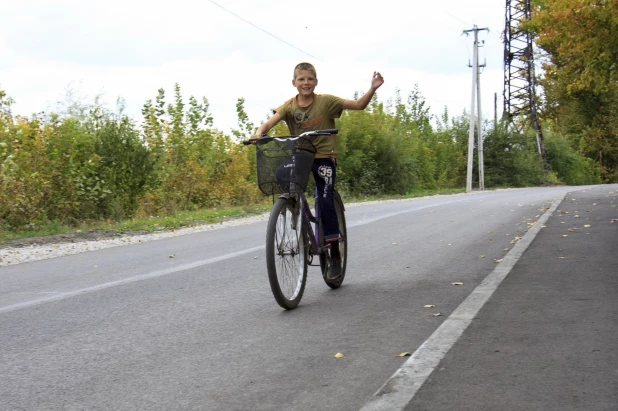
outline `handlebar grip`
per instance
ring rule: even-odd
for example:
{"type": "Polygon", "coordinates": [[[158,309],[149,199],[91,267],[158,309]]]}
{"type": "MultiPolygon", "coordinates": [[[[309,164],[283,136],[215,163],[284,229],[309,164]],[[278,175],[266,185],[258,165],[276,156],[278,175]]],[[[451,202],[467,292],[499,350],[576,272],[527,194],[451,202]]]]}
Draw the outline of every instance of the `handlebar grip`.
{"type": "Polygon", "coordinates": [[[251,145],[251,141],[249,140],[243,140],[242,143],[244,145],[251,145]]]}
{"type": "Polygon", "coordinates": [[[321,130],[322,132],[330,134],[338,134],[338,129],[334,128],[336,129],[329,129],[321,130]]]}

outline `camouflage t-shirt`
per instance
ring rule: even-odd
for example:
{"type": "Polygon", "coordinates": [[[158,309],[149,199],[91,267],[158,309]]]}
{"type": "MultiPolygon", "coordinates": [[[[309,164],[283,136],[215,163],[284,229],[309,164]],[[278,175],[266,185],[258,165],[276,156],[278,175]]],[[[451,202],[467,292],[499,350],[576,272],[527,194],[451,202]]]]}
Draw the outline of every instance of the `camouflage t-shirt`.
{"type": "MultiPolygon", "coordinates": [[[[335,118],[339,118],[342,115],[344,99],[331,95],[324,94],[324,95],[315,94],[313,103],[307,107],[302,108],[298,105],[295,97],[285,102],[277,111],[288,126],[291,135],[298,135],[304,132],[309,131],[329,129],[335,128],[335,118]]],[[[326,136],[315,136],[310,139],[315,146],[317,151],[315,158],[322,158],[337,157],[337,138],[331,134],[326,136]]]]}

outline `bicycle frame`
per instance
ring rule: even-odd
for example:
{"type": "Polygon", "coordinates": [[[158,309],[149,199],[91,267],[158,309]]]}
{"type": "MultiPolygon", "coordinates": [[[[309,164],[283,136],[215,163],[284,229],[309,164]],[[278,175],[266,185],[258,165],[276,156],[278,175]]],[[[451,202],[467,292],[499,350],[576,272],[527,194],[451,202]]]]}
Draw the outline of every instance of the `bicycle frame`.
{"type": "Polygon", "coordinates": [[[330,248],[330,245],[326,245],[320,246],[319,236],[320,232],[319,197],[316,189],[315,197],[314,214],[311,210],[303,192],[299,196],[301,200],[302,208],[303,217],[309,240],[309,253],[313,256],[321,253],[330,248]],[[312,227],[313,223],[315,226],[315,231],[312,227]]]}

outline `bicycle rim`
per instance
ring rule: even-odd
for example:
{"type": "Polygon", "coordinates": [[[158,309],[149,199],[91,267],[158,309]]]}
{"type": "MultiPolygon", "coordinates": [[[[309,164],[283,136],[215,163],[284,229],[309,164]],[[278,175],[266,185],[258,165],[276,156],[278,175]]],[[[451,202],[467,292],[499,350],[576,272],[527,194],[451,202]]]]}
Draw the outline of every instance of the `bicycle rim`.
{"type": "Polygon", "coordinates": [[[266,249],[267,267],[270,285],[273,295],[280,306],[286,309],[291,309],[296,307],[300,301],[304,292],[307,273],[307,250],[302,228],[303,220],[300,212],[294,213],[293,201],[286,199],[278,199],[273,207],[267,228],[266,249]]]}

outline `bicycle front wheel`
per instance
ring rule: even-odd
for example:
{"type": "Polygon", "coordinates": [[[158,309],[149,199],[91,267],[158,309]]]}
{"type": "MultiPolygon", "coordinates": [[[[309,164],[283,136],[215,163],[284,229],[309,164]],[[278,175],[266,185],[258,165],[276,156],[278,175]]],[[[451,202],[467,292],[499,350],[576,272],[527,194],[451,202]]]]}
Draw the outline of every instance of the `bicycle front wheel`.
{"type": "Polygon", "coordinates": [[[279,305],[285,309],[293,309],[298,305],[303,295],[306,282],[308,261],[307,260],[307,249],[303,232],[304,221],[299,207],[295,207],[295,201],[291,199],[280,198],[275,202],[268,222],[266,240],[266,252],[267,268],[270,285],[275,299],[279,305]]]}

